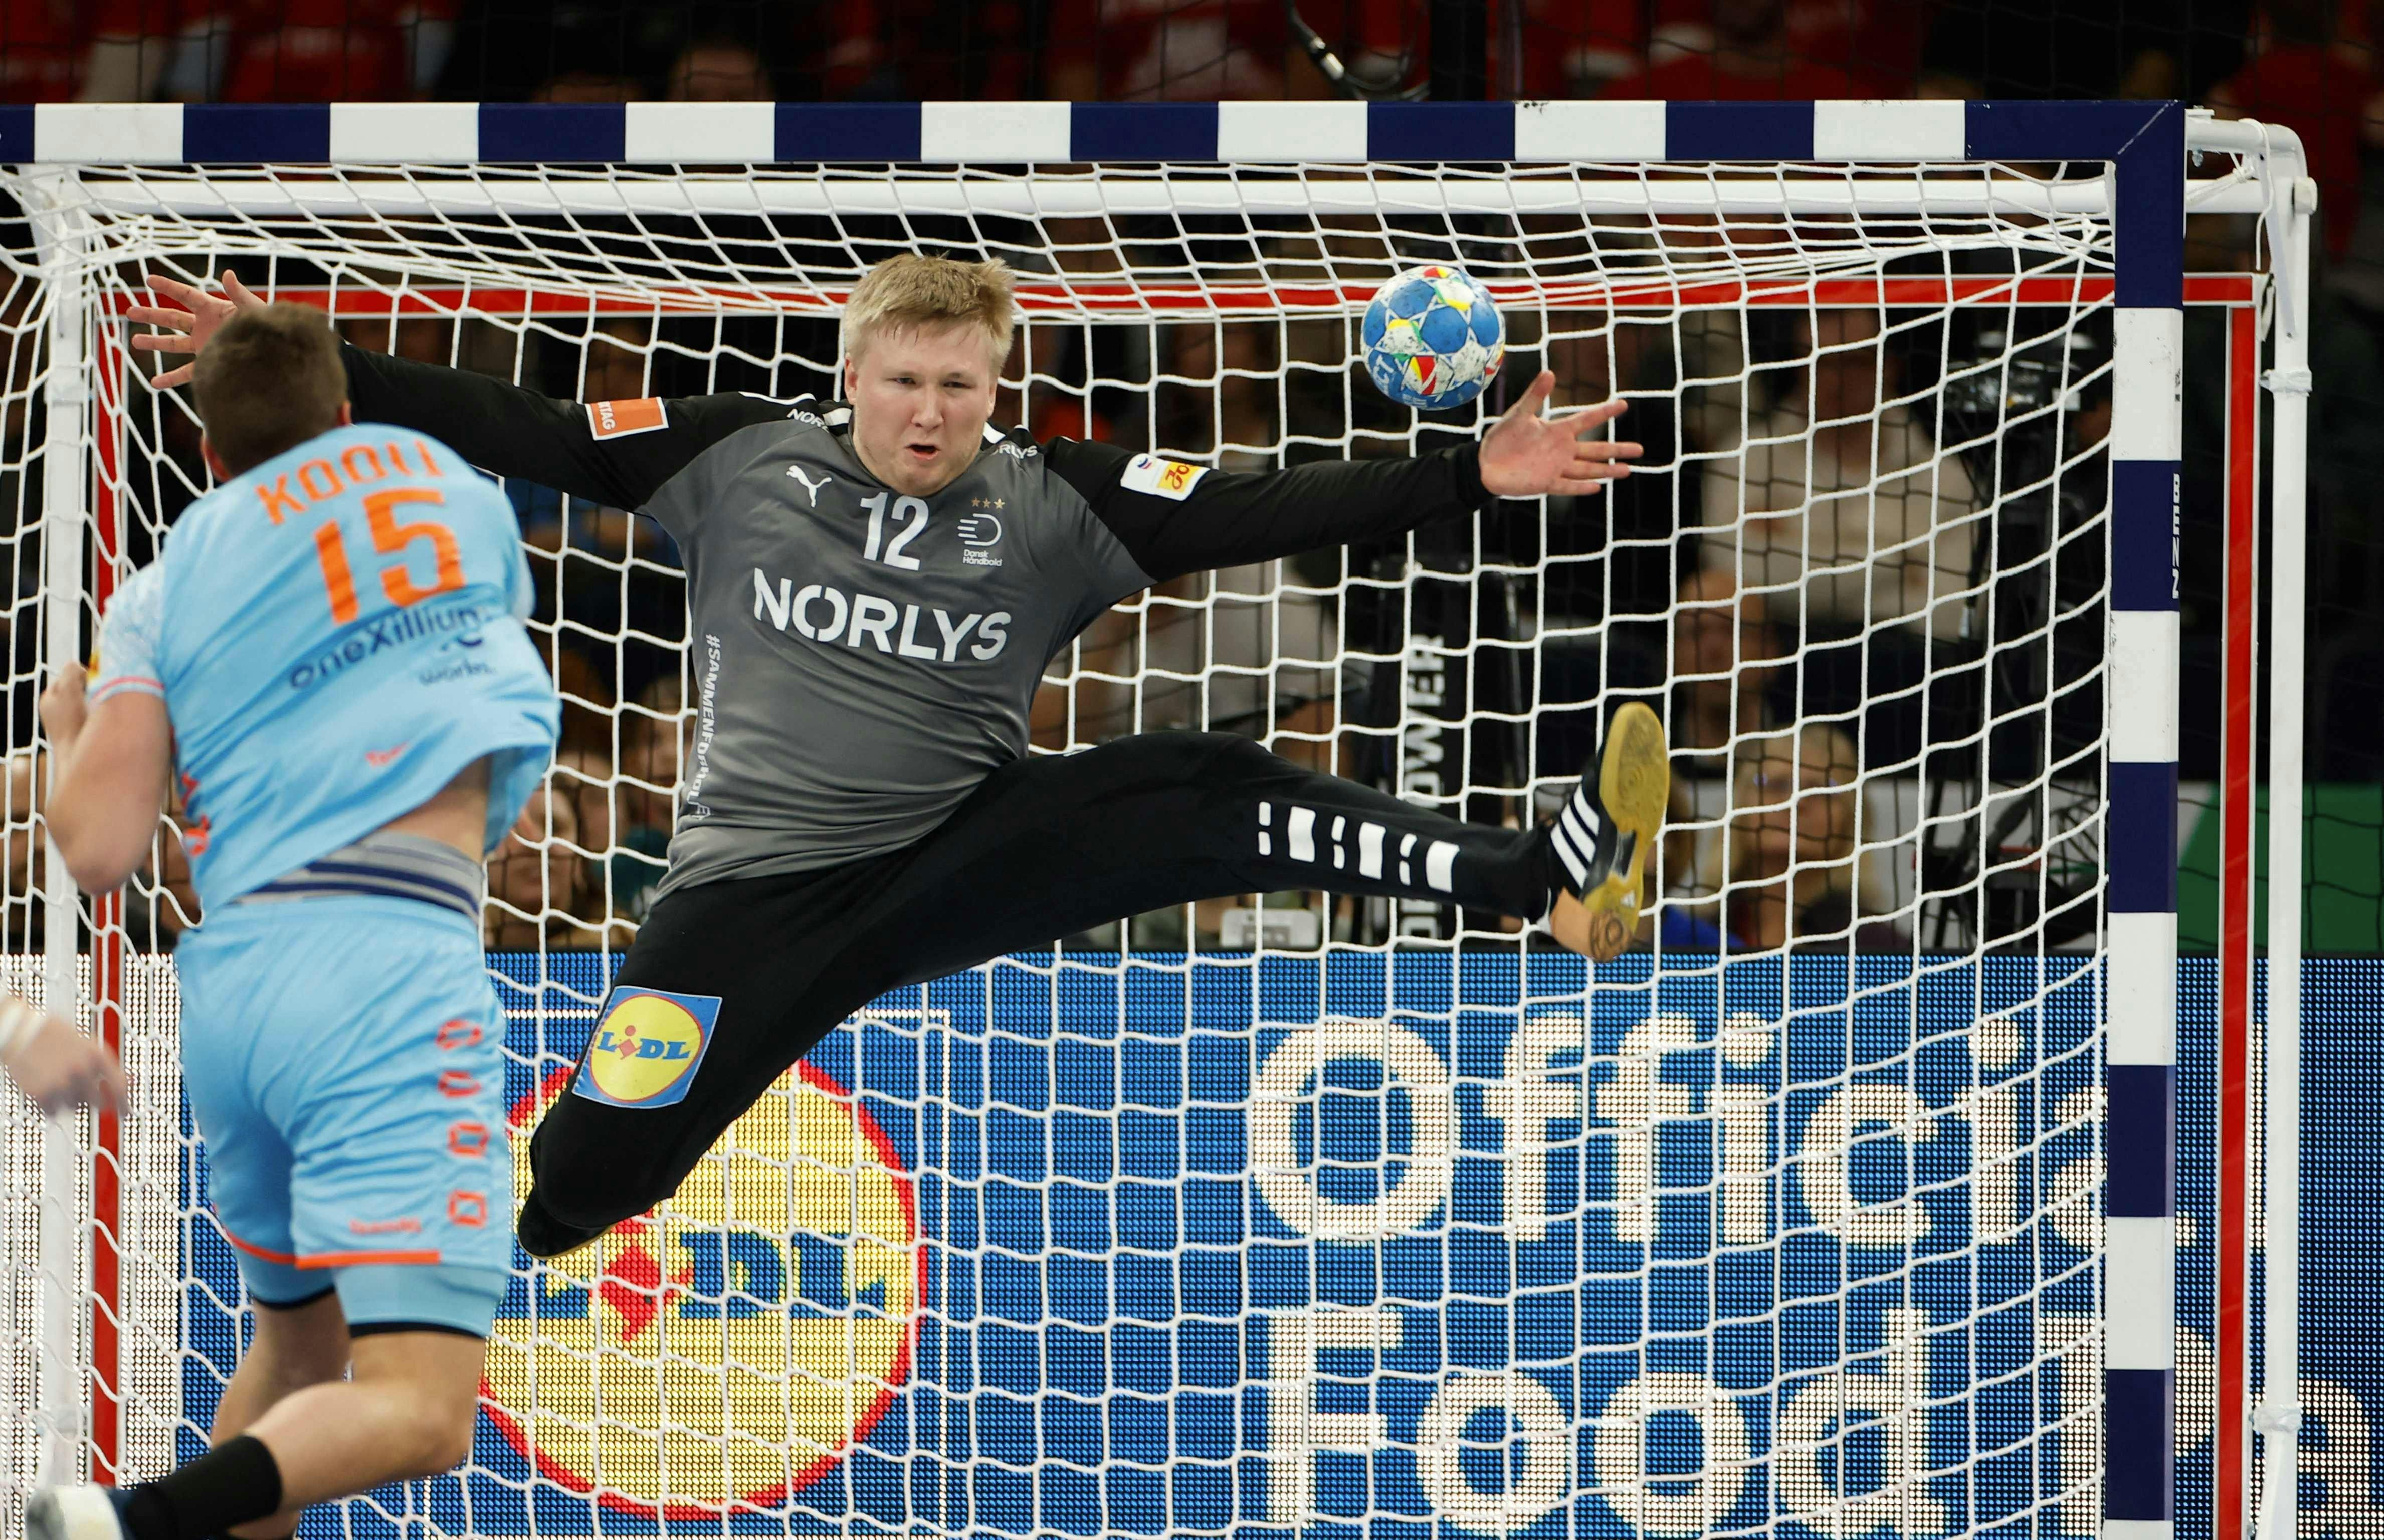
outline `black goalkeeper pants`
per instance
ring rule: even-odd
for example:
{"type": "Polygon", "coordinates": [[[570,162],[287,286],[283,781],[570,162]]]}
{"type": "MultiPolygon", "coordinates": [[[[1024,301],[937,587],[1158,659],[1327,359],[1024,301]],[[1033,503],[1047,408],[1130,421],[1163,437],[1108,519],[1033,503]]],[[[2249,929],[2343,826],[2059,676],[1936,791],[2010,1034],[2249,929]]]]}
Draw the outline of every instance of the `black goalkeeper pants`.
{"type": "Polygon", "coordinates": [[[1173,732],[1140,735],[1067,757],[1035,757],[998,771],[938,828],[905,851],[826,871],[695,885],[659,899],[625,957],[615,984],[720,999],[717,1020],[683,1099],[655,1107],[615,1106],[566,1090],[538,1127],[529,1149],[535,1182],[523,1229],[598,1231],[666,1199],[720,1135],[818,1040],[877,996],[1129,914],[1198,900],[1305,888],[1365,896],[1411,897],[1533,920],[1547,909],[1554,882],[1545,836],[1455,821],[1349,780],[1297,767],[1242,737],[1173,732]]]}

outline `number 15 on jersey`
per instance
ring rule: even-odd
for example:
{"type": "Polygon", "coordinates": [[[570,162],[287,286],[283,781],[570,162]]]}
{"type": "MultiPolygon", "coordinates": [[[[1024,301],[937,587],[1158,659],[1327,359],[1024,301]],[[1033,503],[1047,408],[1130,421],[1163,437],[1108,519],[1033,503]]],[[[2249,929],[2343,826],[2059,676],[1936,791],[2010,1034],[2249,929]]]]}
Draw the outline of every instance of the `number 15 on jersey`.
{"type": "MultiPolygon", "coordinates": [[[[402,608],[464,586],[459,545],[450,527],[430,519],[398,520],[398,509],[411,505],[442,506],[446,498],[434,489],[400,487],[369,493],[363,498],[374,552],[397,559],[382,564],[379,574],[382,590],[391,602],[402,608]],[[434,573],[428,585],[417,584],[410,566],[413,545],[428,540],[434,573]]],[[[354,578],[340,524],[332,518],[316,528],[314,539],[333,620],[343,625],[358,618],[359,607],[354,578]]]]}

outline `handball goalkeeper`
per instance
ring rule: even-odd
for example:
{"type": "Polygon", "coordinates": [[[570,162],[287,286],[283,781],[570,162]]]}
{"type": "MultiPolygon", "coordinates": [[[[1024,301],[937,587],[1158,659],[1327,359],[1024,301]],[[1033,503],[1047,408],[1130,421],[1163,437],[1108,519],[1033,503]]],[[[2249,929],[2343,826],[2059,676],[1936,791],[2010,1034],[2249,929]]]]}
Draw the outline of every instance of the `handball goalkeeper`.
{"type": "MultiPolygon", "coordinates": [[[[744,393],[570,404],[466,372],[342,348],[356,417],[430,433],[486,470],[655,518],[685,556],[696,721],[665,876],[570,1086],[537,1129],[518,1237],[532,1255],[555,1258],[669,1197],[716,1138],[822,1036],[881,994],[1127,914],[1203,899],[1293,888],[1428,900],[1546,923],[1558,943],[1598,959],[1629,941],[1669,789],[1664,733],[1645,706],[1624,706],[1555,824],[1520,831],[1452,820],[1363,785],[1295,766],[1240,736],[1155,731],[1059,757],[1027,755],[1029,708],[1048,661],[1118,600],[1176,576],[1390,536],[1506,498],[1597,492],[1641,448],[1594,437],[1623,404],[1545,416],[1555,378],[1544,371],[1478,442],[1420,456],[1237,474],[987,425],[1012,329],[1011,275],[1002,266],[901,255],[875,266],[853,291],[844,318],[844,401],[776,401],[744,393]],[[670,1011],[688,1062],[671,1078],[606,1062],[652,1010],[670,1011]]],[[[227,272],[222,297],[162,278],[135,348],[196,354],[226,317],[261,302],[227,272]]]]}

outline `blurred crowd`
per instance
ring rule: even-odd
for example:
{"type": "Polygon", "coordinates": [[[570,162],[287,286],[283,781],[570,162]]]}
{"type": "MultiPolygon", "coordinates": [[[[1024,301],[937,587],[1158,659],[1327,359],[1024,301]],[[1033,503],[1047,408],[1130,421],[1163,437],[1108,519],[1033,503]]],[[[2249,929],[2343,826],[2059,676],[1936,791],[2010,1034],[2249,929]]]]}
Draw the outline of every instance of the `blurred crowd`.
{"type": "MultiPolygon", "coordinates": [[[[1620,321],[1551,314],[1546,336],[1518,336],[1516,371],[1544,360],[1559,373],[1560,403],[1632,396],[1622,432],[1649,443],[1647,469],[1604,500],[1486,529],[1481,554],[1544,576],[1502,640],[1538,640],[1508,697],[1535,705],[1538,726],[1496,782],[1570,776],[1596,736],[1595,702],[1619,689],[1663,697],[1678,758],[1682,838],[1668,842],[1657,881],[1672,945],[1901,944],[1873,914],[1896,889],[1866,779],[1920,769],[1925,710],[1966,721],[1943,687],[1980,662],[1975,566],[1993,469],[1939,428],[1947,329],[1847,310],[1620,321]]],[[[2021,96],[2178,97],[2294,127],[2308,146],[2322,204],[2312,478],[2315,773],[2340,780],[2384,779],[2384,5],[2334,0],[1522,0],[1485,6],[1484,88],[1490,95],[1667,100],[2021,96]]],[[[567,102],[984,98],[1183,100],[1328,95],[1277,0],[764,0],[665,7],[494,0],[0,0],[0,101],[520,99],[567,102]]],[[[689,716],[679,683],[685,591],[669,540],[627,513],[514,486],[540,589],[539,624],[567,706],[562,762],[490,866],[491,947],[618,945],[659,878],[689,716]]],[[[1179,725],[1246,731],[1308,763],[1384,781],[1400,774],[1384,671],[1346,667],[1349,651],[1397,652],[1419,623],[1404,549],[1359,549],[1168,583],[1106,615],[1058,665],[1035,712],[1037,743],[1055,749],[1179,725]]],[[[1352,342],[1343,322],[1161,325],[1093,338],[1023,328],[1032,388],[1004,395],[1000,418],[1241,469],[1399,441],[1413,418],[1346,385],[1352,342]]],[[[472,320],[342,321],[354,344],[521,379],[558,396],[595,401],[741,387],[787,394],[828,384],[814,367],[724,368],[720,324],[620,315],[527,334],[472,320]]],[[[2215,316],[2191,320],[2183,588],[2189,677],[2184,776],[2215,775],[2221,374],[2215,316]]],[[[1422,0],[1309,0],[1296,8],[1371,88],[1396,92],[1433,71],[1422,0]]],[[[2257,258],[2248,225],[2201,216],[2188,234],[2197,269],[2251,267],[2257,258]]],[[[2109,412],[2089,394],[2064,416],[2062,462],[2091,480],[2109,412]]],[[[788,322],[740,356],[833,358],[833,333],[788,322]]],[[[1214,905],[1136,929],[1141,946],[1213,938],[1227,906],[1214,905]]],[[[186,456],[188,429],[164,416],[162,448],[186,456]]],[[[1491,684],[1451,679],[1493,710],[1491,684]]]]}

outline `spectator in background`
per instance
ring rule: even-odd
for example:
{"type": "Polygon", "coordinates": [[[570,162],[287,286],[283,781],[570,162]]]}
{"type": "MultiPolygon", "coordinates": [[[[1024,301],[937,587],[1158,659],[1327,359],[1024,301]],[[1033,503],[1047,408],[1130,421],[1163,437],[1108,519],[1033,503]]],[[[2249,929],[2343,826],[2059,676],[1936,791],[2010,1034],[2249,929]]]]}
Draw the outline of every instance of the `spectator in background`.
{"type": "MultiPolygon", "coordinates": [[[[1709,10],[1712,43],[1710,52],[1682,52],[1665,59],[1652,54],[1649,66],[1618,80],[1603,93],[1609,98],[1676,101],[1837,99],[1866,94],[1847,69],[1802,56],[1792,47],[1788,31],[1786,0],[1711,0],[1709,10]]],[[[1908,93],[1909,81],[1896,83],[1895,94],[1908,93]]]]}
{"type": "Polygon", "coordinates": [[[88,38],[85,13],[69,0],[0,0],[0,102],[18,104],[58,103],[75,100],[83,88],[88,38]]]}
{"type": "Polygon", "coordinates": [[[1274,323],[1224,322],[1170,326],[1160,329],[1161,376],[1154,388],[1159,431],[1170,453],[1232,471],[1275,467],[1282,436],[1276,417],[1275,386],[1279,377],[1278,327],[1274,323]]]}
{"type": "Polygon", "coordinates": [[[558,794],[551,777],[532,794],[511,830],[489,861],[487,900],[482,911],[484,947],[493,950],[541,950],[553,947],[593,947],[598,930],[584,918],[590,885],[589,861],[581,852],[579,821],[571,797],[558,794]]]}
{"type": "MultiPolygon", "coordinates": [[[[1055,99],[1074,101],[1280,99],[1288,94],[1320,94],[1325,82],[1305,65],[1291,72],[1291,39],[1283,6],[1232,0],[1053,0],[1046,93],[1055,99]]],[[[1361,49],[1342,56],[1356,70],[1368,63],[1361,49]]]]}
{"type": "MultiPolygon", "coordinates": [[[[43,939],[44,907],[41,900],[46,879],[48,844],[42,823],[50,768],[43,760],[47,752],[28,748],[7,754],[0,763],[0,892],[9,896],[0,906],[0,943],[14,950],[38,950],[43,939]]],[[[152,856],[144,859],[124,889],[121,920],[131,944],[141,950],[170,951],[183,931],[197,923],[201,913],[180,830],[190,826],[178,785],[154,839],[152,856]]]]}
{"type": "Polygon", "coordinates": [[[769,71],[761,55],[753,47],[727,36],[708,36],[690,43],[673,62],[666,80],[665,99],[677,102],[724,102],[767,101],[775,97],[769,71]]]}
{"type": "Polygon", "coordinates": [[[604,878],[602,891],[591,894],[591,907],[607,910],[609,919],[635,924],[644,919],[664,869],[687,741],[694,727],[675,673],[652,680],[630,705],[615,714],[606,745],[560,756],[556,779],[576,806],[583,848],[594,851],[604,878]]]}
{"type": "Polygon", "coordinates": [[[1764,595],[1741,591],[1733,574],[1710,568],[1691,574],[1682,585],[1672,616],[1671,704],[1669,715],[1676,777],[1728,775],[1734,745],[1770,726],[1766,691],[1778,671],[1779,639],[1769,622],[1764,595]]]}
{"type": "Polygon", "coordinates": [[[452,366],[455,363],[453,323],[436,317],[351,317],[341,319],[336,325],[342,341],[366,351],[383,353],[411,361],[452,366]]]}
{"type": "MultiPolygon", "coordinates": [[[[1613,81],[1639,72],[1647,56],[1647,15],[1640,0],[1521,0],[1520,89],[1526,99],[1554,99],[1601,94],[1613,81]]],[[[1695,0],[1666,0],[1661,8],[1670,11],[1691,4],[1701,22],[1705,8],[1695,0]]],[[[1492,65],[1496,79],[1515,79],[1499,59],[1492,65]]],[[[1491,28],[1494,51],[1504,42],[1502,29],[1491,28]]]]}
{"type": "Polygon", "coordinates": [[[1705,902],[1668,900],[1661,929],[1663,948],[1750,952],[1827,946],[1862,950],[1894,950],[1909,944],[1892,925],[1860,918],[1861,889],[1880,890],[1862,869],[1859,838],[1862,809],[1856,747],[1844,732],[1825,723],[1807,723],[1793,733],[1770,735],[1745,745],[1733,778],[1729,817],[1719,840],[1707,840],[1700,865],[1700,890],[1714,897],[1705,902]]]}
{"type": "Polygon", "coordinates": [[[545,81],[532,93],[532,101],[588,105],[613,105],[646,99],[644,86],[630,77],[599,70],[576,68],[564,70],[545,81]]]}
{"type": "Polygon", "coordinates": [[[1804,622],[1814,632],[1854,632],[1877,620],[1947,640],[1961,632],[1974,535],[1975,491],[1957,453],[1937,449],[1928,429],[1894,394],[1895,360],[1880,343],[1880,317],[1869,311],[1825,307],[1801,328],[1810,389],[1791,386],[1781,402],[1706,465],[1702,503],[1704,566],[1733,575],[1738,589],[1769,594],[1773,616],[1788,621],[1801,598],[1804,622]]]}
{"type": "MultiPolygon", "coordinates": [[[[1739,19],[1721,17],[1709,0],[1523,0],[1521,92],[1526,98],[1625,94],[1607,89],[1617,80],[1685,58],[1713,56],[1725,43],[1724,20],[1737,31],[1739,19]]],[[[1789,60],[1844,70],[1854,80],[1857,96],[1908,95],[1930,6],[1905,0],[1790,0],[1780,8],[1781,50],[1789,60]]]]}
{"type": "Polygon", "coordinates": [[[2246,66],[2209,91],[2208,103],[2221,118],[2253,118],[2290,128],[2300,137],[2319,191],[2318,219],[2329,257],[2340,260],[2353,237],[2360,204],[2363,143],[2384,147],[2384,102],[2372,97],[2377,85],[2363,57],[2353,58],[2337,43],[2330,0],[2266,0],[2254,28],[2246,66]]]}
{"type": "Polygon", "coordinates": [[[456,0],[98,0],[92,18],[93,42],[82,87],[86,100],[171,100],[256,103],[413,100],[428,98],[453,45],[456,0]]]}

